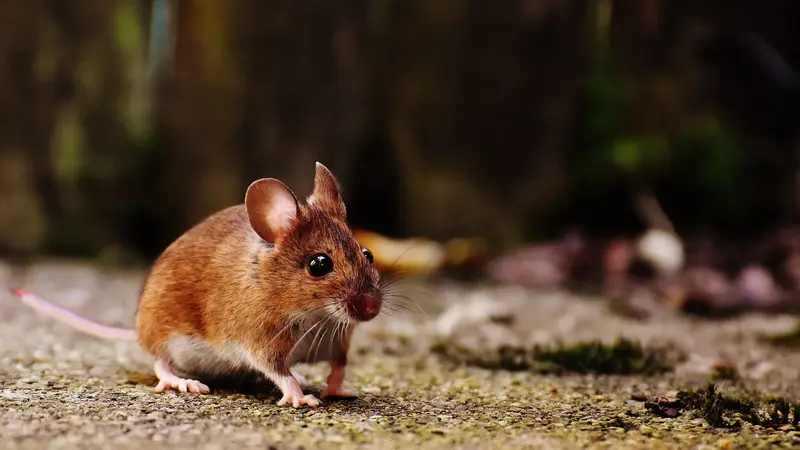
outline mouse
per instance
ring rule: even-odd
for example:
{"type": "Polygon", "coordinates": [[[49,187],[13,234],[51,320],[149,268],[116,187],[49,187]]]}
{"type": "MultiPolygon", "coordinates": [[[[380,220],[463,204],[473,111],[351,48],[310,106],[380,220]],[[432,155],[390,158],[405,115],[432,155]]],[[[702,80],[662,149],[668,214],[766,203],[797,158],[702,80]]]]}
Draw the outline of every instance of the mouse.
{"type": "Polygon", "coordinates": [[[373,320],[382,311],[384,289],[370,249],[360,246],[348,224],[340,183],[327,167],[317,161],[312,192],[302,204],[288,186],[276,178],[260,178],[246,188],[243,203],[213,213],[183,233],[162,251],[146,273],[135,313],[135,326],[131,329],[108,326],[88,319],[24,289],[11,290],[30,308],[98,338],[135,342],[154,358],[153,369],[158,380],[155,392],[172,391],[207,394],[213,381],[235,379],[272,382],[282,393],[277,405],[317,407],[325,397],[358,398],[358,390],[344,385],[350,343],[356,325],[373,320]],[[306,380],[292,368],[295,364],[327,362],[330,367],[327,384],[319,398],[302,390],[306,380]]]}

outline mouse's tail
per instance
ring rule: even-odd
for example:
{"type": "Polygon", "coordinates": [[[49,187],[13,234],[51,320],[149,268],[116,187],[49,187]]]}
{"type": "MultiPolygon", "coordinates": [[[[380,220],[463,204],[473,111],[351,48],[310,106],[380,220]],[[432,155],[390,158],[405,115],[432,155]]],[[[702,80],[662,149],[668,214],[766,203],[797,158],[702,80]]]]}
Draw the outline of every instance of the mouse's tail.
{"type": "Polygon", "coordinates": [[[12,289],[11,292],[20,297],[23,303],[35,310],[90,335],[105,339],[125,341],[135,341],[137,337],[135,330],[108,326],[95,322],[80,316],[69,310],[51,303],[44,299],[30,292],[20,289],[12,289]]]}

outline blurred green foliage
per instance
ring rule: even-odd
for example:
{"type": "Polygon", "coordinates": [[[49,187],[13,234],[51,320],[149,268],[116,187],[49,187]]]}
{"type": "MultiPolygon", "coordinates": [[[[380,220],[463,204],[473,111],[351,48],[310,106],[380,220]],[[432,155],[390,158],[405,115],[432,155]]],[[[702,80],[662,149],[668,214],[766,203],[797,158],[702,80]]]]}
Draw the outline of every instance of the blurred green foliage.
{"type": "Polygon", "coordinates": [[[8,21],[0,39],[0,165],[10,176],[0,182],[6,200],[0,207],[0,250],[17,256],[53,253],[99,257],[106,261],[144,261],[151,258],[181,232],[216,209],[241,201],[247,184],[258,176],[278,176],[304,197],[310,188],[314,160],[326,162],[343,182],[353,225],[397,235],[423,235],[441,239],[459,235],[483,235],[499,249],[578,225],[601,233],[630,231],[643,225],[633,212],[631,197],[638,189],[653,190],[681,232],[756,228],[795,217],[798,203],[796,141],[797,97],[771,86],[740,36],[762,32],[791,66],[800,50],[790,18],[800,7],[788,0],[769,5],[727,6],[712,0],[690,3],[557,0],[500,3],[348,0],[337,4],[179,1],[171,17],[164,66],[153,67],[149,54],[151,0],[76,1],[68,4],[47,3],[39,7],[15,0],[0,12],[8,21]]]}

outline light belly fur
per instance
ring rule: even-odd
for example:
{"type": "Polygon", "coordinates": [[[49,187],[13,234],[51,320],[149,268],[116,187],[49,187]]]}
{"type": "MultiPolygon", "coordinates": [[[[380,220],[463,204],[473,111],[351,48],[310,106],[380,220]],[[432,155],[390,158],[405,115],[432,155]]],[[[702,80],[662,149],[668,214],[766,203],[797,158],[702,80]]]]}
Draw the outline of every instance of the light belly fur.
{"type": "MultiPolygon", "coordinates": [[[[182,335],[176,335],[171,338],[167,347],[173,369],[183,377],[206,379],[239,379],[258,378],[262,376],[251,362],[252,358],[241,346],[234,343],[228,343],[221,347],[212,345],[203,340],[182,335]]],[[[312,363],[328,361],[343,347],[341,341],[344,330],[322,317],[321,321],[311,320],[299,324],[293,331],[297,342],[287,362],[289,368],[299,363],[312,363]]]]}

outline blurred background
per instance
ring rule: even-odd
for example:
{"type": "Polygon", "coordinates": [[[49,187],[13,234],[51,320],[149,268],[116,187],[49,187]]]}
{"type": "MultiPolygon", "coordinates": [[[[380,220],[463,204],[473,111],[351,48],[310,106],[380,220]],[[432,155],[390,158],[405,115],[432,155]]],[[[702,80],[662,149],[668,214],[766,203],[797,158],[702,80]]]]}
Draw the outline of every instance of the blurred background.
{"type": "Polygon", "coordinates": [[[212,1],[190,0],[3,1],[0,8],[0,251],[4,257],[23,262],[46,256],[91,258],[102,264],[146,265],[183,231],[216,210],[241,202],[247,185],[258,177],[278,177],[304,198],[312,188],[315,160],[325,163],[343,184],[351,223],[388,269],[409,251],[408,268],[428,272],[447,267],[530,285],[577,281],[635,297],[640,281],[665,280],[658,294],[689,305],[690,291],[714,304],[741,297],[743,303],[790,304],[800,285],[800,236],[795,229],[800,203],[800,41],[797,29],[800,3],[792,0],[749,1],[693,0],[511,0],[488,2],[472,0],[212,1]]]}

